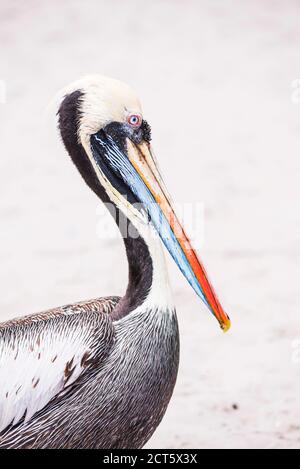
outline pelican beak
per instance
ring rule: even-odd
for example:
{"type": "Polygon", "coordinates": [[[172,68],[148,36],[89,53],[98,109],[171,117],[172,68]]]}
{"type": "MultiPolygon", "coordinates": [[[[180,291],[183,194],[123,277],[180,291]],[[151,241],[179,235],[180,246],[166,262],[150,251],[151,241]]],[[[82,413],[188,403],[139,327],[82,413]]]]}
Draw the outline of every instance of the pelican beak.
{"type": "Polygon", "coordinates": [[[114,191],[118,184],[118,190],[127,193],[124,188],[128,188],[132,198],[141,203],[158,234],[174,260],[186,278],[197,294],[204,302],[219,322],[224,333],[230,328],[230,320],[220,304],[218,299],[209,281],[204,268],[190,242],[174,211],[170,198],[167,192],[153,155],[150,144],[142,139],[134,143],[132,139],[127,136],[120,145],[107,129],[91,136],[91,143],[94,161],[107,180],[114,179],[114,191]]]}
{"type": "MultiPolygon", "coordinates": [[[[143,142],[140,144],[135,144],[129,139],[127,139],[127,150],[128,158],[131,163],[147,188],[152,195],[155,202],[159,207],[163,217],[160,216],[158,221],[161,226],[156,227],[165,245],[182,272],[196,292],[202,299],[219,322],[221,327],[224,332],[228,331],[230,327],[230,320],[228,316],[224,311],[209,281],[205,270],[175,213],[169,196],[152,154],[150,144],[143,142]],[[168,232],[165,231],[164,220],[166,220],[169,226],[168,232]]],[[[153,212],[154,207],[148,207],[148,211],[155,224],[157,218],[153,212]]]]}

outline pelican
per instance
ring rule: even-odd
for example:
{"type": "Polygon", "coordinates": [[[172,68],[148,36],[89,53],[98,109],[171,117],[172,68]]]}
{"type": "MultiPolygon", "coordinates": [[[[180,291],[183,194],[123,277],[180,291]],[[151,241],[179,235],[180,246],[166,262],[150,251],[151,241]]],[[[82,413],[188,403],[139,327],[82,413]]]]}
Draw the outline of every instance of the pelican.
{"type": "Polygon", "coordinates": [[[165,247],[191,286],[217,320],[224,331],[228,330],[230,321],[220,304],[201,263],[175,213],[151,147],[151,129],[144,117],[139,100],[132,89],[120,81],[100,76],[90,76],[76,82],[65,91],[58,110],[58,126],[63,143],[72,160],[86,183],[108,207],[114,215],[124,241],[129,267],[129,279],[125,295],[121,298],[114,296],[95,299],[0,323],[0,448],[142,448],[162,420],[173,392],[179,363],[179,334],[176,314],[169,283],[164,252],[165,247]]]}

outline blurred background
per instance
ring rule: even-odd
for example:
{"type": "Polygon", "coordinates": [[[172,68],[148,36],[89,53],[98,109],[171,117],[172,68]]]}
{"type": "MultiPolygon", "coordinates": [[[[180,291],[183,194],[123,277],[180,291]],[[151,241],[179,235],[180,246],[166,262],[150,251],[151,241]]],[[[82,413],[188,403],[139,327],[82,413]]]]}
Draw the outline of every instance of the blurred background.
{"type": "Polygon", "coordinates": [[[153,143],[170,192],[177,203],[203,203],[205,216],[204,239],[200,253],[222,301],[232,320],[232,330],[224,335],[173,264],[169,262],[181,332],[181,363],[176,390],[164,420],[148,444],[147,448],[300,448],[300,331],[299,308],[300,212],[299,208],[300,132],[300,5],[298,1],[253,0],[243,1],[99,0],[0,1],[0,281],[0,320],[88,298],[125,293],[128,268],[121,239],[98,239],[99,200],[85,187],[55,133],[55,119],[44,119],[46,107],[57,91],[70,82],[90,73],[100,73],[123,80],[135,88],[143,103],[144,114],[152,127],[153,143]]]}

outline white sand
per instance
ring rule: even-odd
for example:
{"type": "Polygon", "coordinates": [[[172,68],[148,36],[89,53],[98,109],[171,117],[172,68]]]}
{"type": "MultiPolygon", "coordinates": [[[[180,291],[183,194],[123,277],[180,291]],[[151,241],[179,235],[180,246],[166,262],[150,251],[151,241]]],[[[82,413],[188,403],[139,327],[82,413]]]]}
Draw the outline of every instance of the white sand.
{"type": "Polygon", "coordinates": [[[42,119],[44,106],[60,87],[87,73],[100,72],[127,81],[137,89],[143,101],[146,116],[152,126],[154,145],[171,193],[178,202],[205,202],[205,242],[201,254],[233,323],[231,332],[223,336],[213,319],[171,262],[170,268],[181,329],[182,345],[181,366],[176,389],[166,416],[147,448],[215,448],[291,448],[300,446],[300,336],[299,301],[300,217],[299,203],[300,137],[300,105],[291,101],[291,82],[300,76],[300,36],[299,27],[300,5],[298,1],[137,1],[15,1],[1,0],[0,5],[0,39],[1,57],[0,78],[7,83],[7,103],[0,105],[0,292],[0,314],[3,319],[90,297],[123,293],[126,285],[127,266],[121,241],[99,240],[96,232],[99,202],[84,186],[51,128],[42,119]]]}

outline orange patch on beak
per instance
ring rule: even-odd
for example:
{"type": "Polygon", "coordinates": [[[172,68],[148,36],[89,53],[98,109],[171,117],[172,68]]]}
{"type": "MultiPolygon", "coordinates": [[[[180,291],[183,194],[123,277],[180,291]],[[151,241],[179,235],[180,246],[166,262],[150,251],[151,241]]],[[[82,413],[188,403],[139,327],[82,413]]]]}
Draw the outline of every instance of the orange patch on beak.
{"type": "Polygon", "coordinates": [[[127,139],[128,158],[138,174],[145,184],[167,220],[202,290],[203,294],[210,309],[217,319],[223,331],[226,332],[230,327],[230,319],[223,309],[215,293],[213,288],[208,279],[207,275],[203,266],[191,244],[191,243],[176,215],[172,206],[172,203],[151,152],[150,146],[144,142],[138,145],[133,144],[131,140],[127,139]]]}

